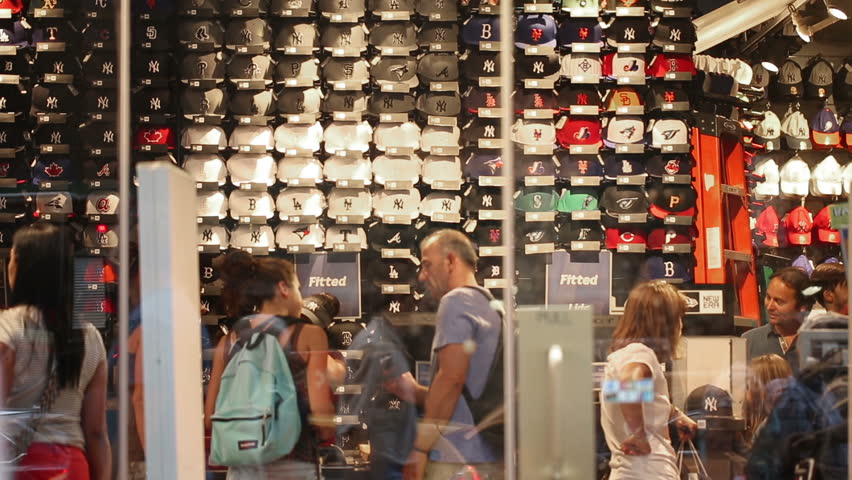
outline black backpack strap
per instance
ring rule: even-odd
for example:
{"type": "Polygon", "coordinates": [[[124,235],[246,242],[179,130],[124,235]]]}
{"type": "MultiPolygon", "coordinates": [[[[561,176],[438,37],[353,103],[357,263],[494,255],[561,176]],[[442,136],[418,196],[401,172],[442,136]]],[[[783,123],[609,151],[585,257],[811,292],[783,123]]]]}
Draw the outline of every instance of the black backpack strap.
{"type": "MultiPolygon", "coordinates": [[[[500,319],[500,326],[498,336],[498,341],[495,347],[494,357],[492,359],[487,378],[485,387],[483,392],[488,392],[489,383],[492,383],[492,376],[496,374],[502,375],[503,335],[503,326],[504,310],[502,308],[494,308],[496,299],[490,291],[482,287],[476,286],[466,286],[466,288],[478,291],[489,300],[489,304],[497,313],[500,319]],[[496,373],[495,370],[502,370],[496,373]]],[[[465,384],[462,393],[470,409],[473,410],[473,404],[476,400],[471,393],[466,383],[465,384]]],[[[475,419],[477,422],[481,419],[475,419]]]]}

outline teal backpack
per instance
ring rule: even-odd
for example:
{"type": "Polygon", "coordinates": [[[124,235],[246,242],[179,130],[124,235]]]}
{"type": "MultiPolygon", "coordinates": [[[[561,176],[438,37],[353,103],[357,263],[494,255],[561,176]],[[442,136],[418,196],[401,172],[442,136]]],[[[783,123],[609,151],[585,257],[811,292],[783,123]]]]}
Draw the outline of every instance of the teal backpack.
{"type": "Polygon", "coordinates": [[[214,465],[231,466],[245,466],[266,464],[285,456],[291,452],[299,438],[302,429],[296,389],[286,355],[277,338],[286,327],[281,317],[272,317],[257,328],[252,329],[249,317],[240,320],[235,327],[240,338],[230,351],[231,356],[223,373],[212,421],[212,433],[210,463],[214,465]]]}

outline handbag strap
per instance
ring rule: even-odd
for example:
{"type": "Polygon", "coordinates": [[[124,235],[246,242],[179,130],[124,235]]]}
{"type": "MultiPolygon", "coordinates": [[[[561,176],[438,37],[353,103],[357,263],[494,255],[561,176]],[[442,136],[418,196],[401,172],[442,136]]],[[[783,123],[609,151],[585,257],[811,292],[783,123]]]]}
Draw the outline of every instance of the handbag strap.
{"type": "Polygon", "coordinates": [[[47,380],[40,397],[38,410],[31,413],[26,426],[20,433],[18,438],[15,443],[18,451],[16,458],[12,459],[13,462],[18,460],[25,455],[33,439],[35,434],[43,419],[50,411],[58,394],[58,382],[55,367],[50,370],[47,380]]]}

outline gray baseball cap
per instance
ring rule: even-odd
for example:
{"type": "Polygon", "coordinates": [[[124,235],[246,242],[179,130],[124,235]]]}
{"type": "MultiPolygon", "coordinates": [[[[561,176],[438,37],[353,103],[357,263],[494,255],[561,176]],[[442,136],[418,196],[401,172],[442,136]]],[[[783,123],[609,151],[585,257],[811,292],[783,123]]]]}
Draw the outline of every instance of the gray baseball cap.
{"type": "Polygon", "coordinates": [[[310,87],[306,88],[286,88],[277,96],[277,107],[280,113],[294,115],[319,113],[323,97],[322,90],[318,87],[310,87]]]}
{"type": "Polygon", "coordinates": [[[357,16],[359,18],[365,16],[366,6],[364,0],[319,0],[318,5],[319,9],[323,16],[328,17],[335,15],[357,16]]]}
{"type": "Polygon", "coordinates": [[[273,47],[277,50],[285,50],[289,47],[304,48],[310,48],[314,51],[319,50],[319,32],[315,23],[307,20],[302,20],[298,21],[286,21],[278,25],[278,33],[275,38],[273,47]]]}
{"type": "Polygon", "coordinates": [[[321,35],[321,45],[327,51],[332,51],[339,48],[350,49],[356,49],[362,52],[366,51],[368,42],[367,39],[367,28],[362,24],[335,24],[333,23],[326,26],[321,35]]]}
{"type": "Polygon", "coordinates": [[[234,83],[245,81],[262,80],[267,84],[272,84],[272,78],[273,64],[270,55],[238,55],[232,56],[226,67],[226,72],[229,80],[234,83]]]}
{"type": "Polygon", "coordinates": [[[369,67],[369,62],[362,58],[338,58],[332,57],[323,62],[322,67],[322,71],[324,79],[329,82],[352,81],[358,81],[363,85],[367,84],[370,78],[369,67]]]}
{"type": "Polygon", "coordinates": [[[367,95],[362,91],[332,91],[328,92],[322,104],[322,110],[324,113],[343,112],[363,112],[367,110],[367,95]]]}
{"type": "Polygon", "coordinates": [[[417,34],[412,23],[408,22],[382,22],[374,27],[370,32],[369,39],[369,43],[378,48],[391,48],[403,50],[407,49],[409,52],[418,49],[417,34]]]}
{"type": "Polygon", "coordinates": [[[275,79],[276,83],[285,83],[291,79],[306,79],[315,82],[320,80],[319,69],[319,60],[311,56],[287,56],[278,58],[275,73],[275,79]]]}
{"type": "Polygon", "coordinates": [[[410,88],[418,87],[419,81],[417,75],[418,62],[414,57],[407,57],[377,56],[372,60],[370,70],[373,80],[379,85],[399,83],[405,84],[410,88]]]}
{"type": "Polygon", "coordinates": [[[421,80],[426,84],[433,82],[453,82],[459,80],[459,59],[455,54],[432,53],[422,56],[418,64],[417,72],[421,80]]]}

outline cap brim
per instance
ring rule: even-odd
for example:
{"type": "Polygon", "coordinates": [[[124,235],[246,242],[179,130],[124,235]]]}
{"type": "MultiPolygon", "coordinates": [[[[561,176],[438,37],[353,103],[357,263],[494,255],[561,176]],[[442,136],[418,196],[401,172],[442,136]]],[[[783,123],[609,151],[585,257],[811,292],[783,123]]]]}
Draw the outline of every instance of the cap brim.
{"type": "Polygon", "coordinates": [[[765,239],[762,241],[763,245],[770,247],[780,247],[779,239],[777,233],[765,233],[765,239]]]}
{"type": "Polygon", "coordinates": [[[812,149],[812,144],[810,139],[802,139],[794,137],[790,135],[785,135],[785,140],[786,144],[790,149],[795,150],[808,150],[812,149]]]}
{"type": "Polygon", "coordinates": [[[817,236],[820,242],[826,243],[839,244],[841,243],[841,236],[839,231],[830,229],[817,229],[817,236]]]}
{"type": "Polygon", "coordinates": [[[649,210],[651,214],[657,218],[663,219],[669,216],[695,216],[695,206],[680,212],[671,212],[666,210],[661,207],[652,204],[649,210]]]}
{"type": "Polygon", "coordinates": [[[812,235],[811,231],[806,233],[788,233],[787,236],[788,243],[792,245],[803,246],[810,245],[812,242],[812,235]]]}
{"type": "Polygon", "coordinates": [[[838,145],[840,142],[840,136],[839,132],[827,133],[812,131],[813,144],[815,145],[825,147],[832,147],[838,145]]]}

